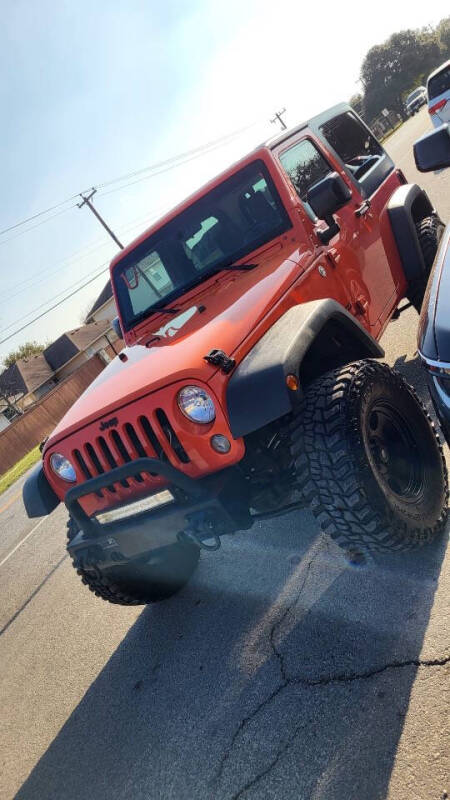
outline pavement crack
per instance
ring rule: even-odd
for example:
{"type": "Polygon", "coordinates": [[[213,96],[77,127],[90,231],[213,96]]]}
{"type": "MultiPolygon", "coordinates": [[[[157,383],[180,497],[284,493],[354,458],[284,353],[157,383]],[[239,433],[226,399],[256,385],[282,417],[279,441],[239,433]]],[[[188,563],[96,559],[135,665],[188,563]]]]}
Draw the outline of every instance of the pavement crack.
{"type": "Polygon", "coordinates": [[[283,612],[273,624],[269,632],[269,640],[273,655],[278,661],[280,672],[280,682],[277,688],[267,696],[245,717],[241,720],[232,737],[229,745],[223,754],[218,766],[214,780],[214,783],[218,783],[222,776],[226,764],[233,750],[235,744],[241,733],[245,728],[261,711],[264,708],[288,686],[291,682],[287,675],[285,667],[283,655],[276,645],[275,638],[276,633],[292,609],[298,602],[307,582],[312,565],[320,550],[319,547],[311,557],[306,567],[304,578],[292,602],[287,604],[283,612]]]}
{"type": "Polygon", "coordinates": [[[340,673],[315,679],[298,676],[288,678],[287,685],[302,685],[308,687],[324,686],[342,683],[347,683],[359,680],[366,680],[379,675],[391,669],[399,669],[407,667],[427,668],[432,667],[440,667],[450,663],[450,656],[434,659],[410,659],[402,661],[395,661],[389,662],[380,667],[362,672],[340,673]]]}
{"type": "Polygon", "coordinates": [[[243,796],[248,791],[252,788],[270,773],[278,764],[281,759],[295,739],[303,725],[298,724],[283,745],[269,764],[259,773],[245,784],[237,793],[233,795],[232,800],[237,800],[243,796]]]}
{"type": "MultiPolygon", "coordinates": [[[[450,656],[434,659],[412,659],[400,662],[391,662],[379,668],[361,673],[344,673],[315,680],[294,678],[287,678],[283,688],[288,686],[301,684],[310,687],[322,686],[337,683],[344,683],[359,680],[365,680],[378,675],[390,669],[396,669],[411,666],[427,668],[444,666],[450,662],[450,656]]],[[[249,781],[236,793],[232,796],[232,800],[238,800],[263,779],[268,776],[277,765],[297,736],[304,724],[297,725],[268,765],[249,781]]],[[[241,725],[234,738],[234,742],[242,727],[241,725]]],[[[271,696],[274,697],[276,693],[271,696]]]]}

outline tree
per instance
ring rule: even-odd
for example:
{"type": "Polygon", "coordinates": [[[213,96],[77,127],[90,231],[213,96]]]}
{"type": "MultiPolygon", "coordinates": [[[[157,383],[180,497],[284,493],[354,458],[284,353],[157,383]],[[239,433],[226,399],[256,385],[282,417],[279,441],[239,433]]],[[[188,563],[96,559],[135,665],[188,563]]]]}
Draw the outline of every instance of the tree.
{"type": "Polygon", "coordinates": [[[384,107],[397,112],[404,120],[406,116],[404,101],[406,94],[414,88],[440,62],[441,52],[436,31],[432,29],[419,29],[417,30],[406,30],[395,33],[385,42],[370,49],[364,59],[361,70],[361,81],[365,88],[364,103],[364,114],[370,120],[377,116],[384,107]]]}
{"type": "Polygon", "coordinates": [[[441,52],[442,62],[450,58],[450,16],[440,21],[436,29],[436,33],[441,52]]]}
{"type": "Polygon", "coordinates": [[[355,110],[357,114],[361,115],[363,112],[363,105],[364,99],[363,94],[357,93],[351,97],[349,101],[349,105],[355,110]]]}
{"type": "Polygon", "coordinates": [[[10,352],[3,360],[4,367],[7,368],[13,365],[19,360],[39,354],[46,348],[46,344],[40,344],[35,341],[30,341],[25,343],[15,350],[10,352]]]}

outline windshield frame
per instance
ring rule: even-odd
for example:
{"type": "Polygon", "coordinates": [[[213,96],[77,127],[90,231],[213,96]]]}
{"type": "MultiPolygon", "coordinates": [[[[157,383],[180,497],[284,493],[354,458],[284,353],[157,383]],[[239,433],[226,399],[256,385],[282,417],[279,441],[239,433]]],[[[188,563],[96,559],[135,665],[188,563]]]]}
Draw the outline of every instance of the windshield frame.
{"type": "Polygon", "coordinates": [[[158,311],[159,307],[167,306],[216,274],[243,260],[260,248],[293,227],[293,223],[267,164],[262,158],[255,158],[226,177],[211,189],[196,199],[164,224],[154,230],[114,264],[111,270],[111,279],[123,330],[128,332],[158,311]],[[203,270],[190,281],[178,286],[144,311],[132,316],[127,315],[124,301],[122,283],[118,278],[118,273],[134,265],[155,249],[160,240],[182,223],[183,217],[189,215],[193,208],[207,208],[209,202],[213,205],[215,195],[224,191],[224,187],[239,183],[246,172],[251,173],[255,168],[261,172],[277,205],[281,221],[274,229],[261,235],[251,242],[244,245],[231,255],[227,254],[224,259],[209,269],[203,270]]]}

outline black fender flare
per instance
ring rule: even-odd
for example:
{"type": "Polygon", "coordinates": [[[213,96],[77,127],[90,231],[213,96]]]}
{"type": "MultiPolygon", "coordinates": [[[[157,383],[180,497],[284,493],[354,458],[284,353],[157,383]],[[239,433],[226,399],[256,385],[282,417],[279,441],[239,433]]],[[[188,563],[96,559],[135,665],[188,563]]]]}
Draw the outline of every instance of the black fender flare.
{"type": "Polygon", "coordinates": [[[238,438],[257,430],[290,412],[301,399],[303,392],[303,384],[331,369],[362,358],[383,356],[385,352],[356,319],[341,305],[333,299],[321,299],[294,306],[279,318],[242,360],[232,375],[227,385],[226,398],[229,423],[233,437],[238,438]],[[295,391],[288,388],[285,377],[292,374],[299,379],[299,389],[295,391]]]}
{"type": "Polygon", "coordinates": [[[416,184],[404,184],[397,188],[390,199],[387,208],[388,215],[391,227],[406,277],[408,282],[416,280],[427,273],[416,229],[416,223],[428,216],[436,213],[425,191],[416,184]]]}
{"type": "Polygon", "coordinates": [[[29,518],[41,517],[49,514],[56,508],[60,501],[48,482],[40,462],[33,470],[26,480],[23,486],[22,495],[25,509],[29,518]]]}

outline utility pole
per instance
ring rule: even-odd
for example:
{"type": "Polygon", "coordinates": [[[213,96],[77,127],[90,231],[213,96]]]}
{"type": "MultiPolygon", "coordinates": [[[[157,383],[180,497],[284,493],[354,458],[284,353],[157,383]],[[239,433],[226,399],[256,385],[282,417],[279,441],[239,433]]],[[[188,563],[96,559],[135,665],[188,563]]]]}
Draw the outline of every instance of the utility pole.
{"type": "Polygon", "coordinates": [[[276,123],[278,120],[281,125],[282,130],[286,130],[288,128],[287,127],[282,118],[282,114],[286,113],[286,109],[284,108],[280,111],[275,113],[275,114],[274,118],[269,121],[272,123],[276,123]]]}
{"type": "Polygon", "coordinates": [[[120,249],[124,249],[124,246],[119,240],[103,219],[99,213],[95,208],[91,202],[91,198],[93,197],[97,190],[93,186],[91,193],[87,196],[80,192],[80,197],[82,198],[82,202],[77,204],[78,208],[80,208],[86,204],[97,218],[102,225],[115,242],[119,247],[120,249]]]}

